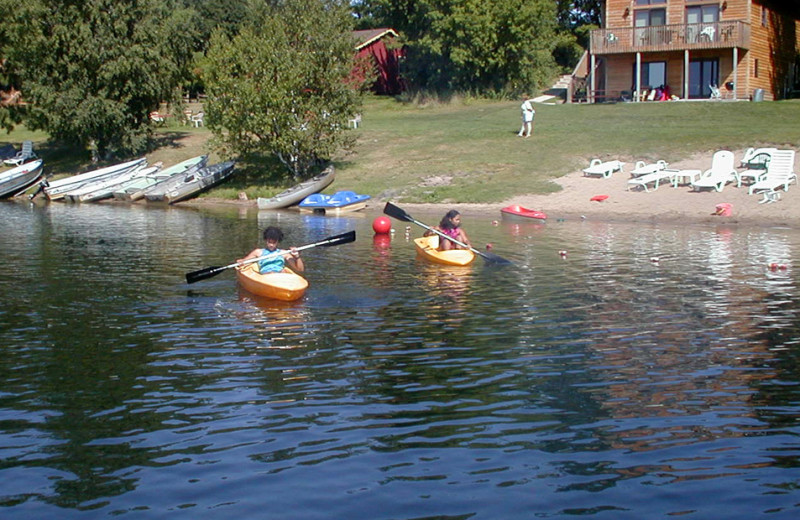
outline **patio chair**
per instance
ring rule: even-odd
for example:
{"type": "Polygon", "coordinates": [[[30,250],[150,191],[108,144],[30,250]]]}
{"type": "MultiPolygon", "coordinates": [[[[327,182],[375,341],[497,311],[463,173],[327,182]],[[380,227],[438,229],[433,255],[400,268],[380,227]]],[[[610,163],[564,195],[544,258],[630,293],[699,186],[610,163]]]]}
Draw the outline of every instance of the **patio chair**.
{"type": "Polygon", "coordinates": [[[763,202],[772,202],[778,199],[778,195],[776,190],[782,187],[784,191],[788,191],[789,185],[793,182],[797,182],[797,177],[794,171],[795,150],[777,150],[772,155],[764,177],[750,186],[748,194],[759,193],[764,196],[763,202]]]}
{"type": "Polygon", "coordinates": [[[648,184],[653,184],[653,190],[657,189],[662,181],[667,180],[671,185],[677,170],[661,170],[655,172],[649,173],[633,178],[628,181],[627,189],[630,190],[631,186],[638,186],[644,189],[645,192],[648,192],[648,184]]]}
{"type": "Polygon", "coordinates": [[[638,161],[635,163],[635,167],[631,172],[631,176],[637,176],[649,174],[657,172],[663,170],[667,169],[668,165],[664,160],[659,160],[654,163],[646,163],[643,161],[638,161]]]}
{"type": "Polygon", "coordinates": [[[204,112],[199,112],[199,113],[191,116],[191,121],[193,125],[197,128],[197,127],[204,126],[204,112]]]}
{"type": "Polygon", "coordinates": [[[592,159],[588,168],[583,169],[584,176],[590,176],[594,175],[603,177],[604,178],[608,178],[616,171],[622,171],[624,163],[617,160],[603,162],[598,159],[592,159]]]}
{"type": "Polygon", "coordinates": [[[726,150],[714,152],[711,168],[702,173],[700,177],[691,183],[692,189],[697,190],[705,188],[712,188],[721,193],[726,183],[739,179],[737,173],[734,167],[734,154],[726,150]]]}
{"type": "Polygon", "coordinates": [[[743,183],[752,184],[761,180],[765,177],[767,169],[773,153],[778,150],[775,148],[761,148],[757,149],[749,148],[745,153],[740,164],[745,170],[739,172],[737,187],[741,187],[743,183]]]}
{"type": "Polygon", "coordinates": [[[10,158],[4,160],[4,163],[11,166],[18,166],[28,161],[37,157],[33,150],[33,145],[32,141],[23,141],[22,148],[17,154],[10,158]]]}

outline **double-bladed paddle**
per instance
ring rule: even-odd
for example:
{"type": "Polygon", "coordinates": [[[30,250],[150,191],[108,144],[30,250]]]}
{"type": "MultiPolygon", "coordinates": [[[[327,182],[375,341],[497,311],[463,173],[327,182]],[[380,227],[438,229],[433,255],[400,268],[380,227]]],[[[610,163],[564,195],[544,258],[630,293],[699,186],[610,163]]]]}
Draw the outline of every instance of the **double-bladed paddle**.
{"type": "MultiPolygon", "coordinates": [[[[223,266],[214,266],[205,268],[197,271],[186,273],[186,281],[190,284],[212,277],[227,269],[246,265],[272,257],[288,254],[288,251],[278,252],[277,251],[265,255],[247,260],[242,262],[238,262],[223,266]]],[[[319,246],[328,247],[354,242],[356,238],[356,233],[354,230],[342,234],[327,238],[322,241],[294,248],[298,251],[307,249],[319,246]]]]}
{"type": "Polygon", "coordinates": [[[464,243],[452,238],[436,229],[416,220],[402,209],[388,202],[387,202],[384,208],[384,213],[396,219],[416,224],[441,236],[455,243],[464,248],[469,249],[474,253],[479,255],[489,262],[496,264],[511,264],[512,262],[498,255],[491,253],[483,252],[471,247],[464,243]]]}

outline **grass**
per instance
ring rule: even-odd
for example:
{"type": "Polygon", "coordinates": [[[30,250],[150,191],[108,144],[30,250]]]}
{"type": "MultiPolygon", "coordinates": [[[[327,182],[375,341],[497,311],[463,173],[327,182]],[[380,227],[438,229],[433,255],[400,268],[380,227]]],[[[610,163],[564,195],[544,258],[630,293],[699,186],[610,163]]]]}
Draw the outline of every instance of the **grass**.
{"type": "MultiPolygon", "coordinates": [[[[446,104],[402,104],[391,98],[371,97],[365,103],[362,125],[357,130],[358,142],[354,152],[336,158],[337,180],[326,192],[349,189],[381,199],[409,202],[498,202],[520,193],[545,193],[559,189],[551,180],[586,166],[593,157],[626,161],[663,159],[672,163],[700,152],[709,154],[718,149],[737,149],[768,144],[780,147],[796,147],[800,140],[800,100],[755,103],[743,102],[690,102],[630,103],[595,105],[536,105],[534,135],[529,139],[519,138],[519,102],[458,99],[446,104]]],[[[147,154],[150,163],[160,160],[168,165],[205,152],[210,132],[204,128],[190,128],[174,122],[157,131],[154,151],[147,154]]],[[[51,146],[46,135],[21,129],[0,137],[0,142],[12,142],[18,147],[21,140],[32,139],[52,174],[71,174],[90,169],[83,155],[51,146]]],[[[273,195],[287,186],[263,181],[264,172],[275,168],[272,164],[240,164],[232,181],[210,192],[206,196],[234,198],[243,190],[252,198],[273,195]]]]}

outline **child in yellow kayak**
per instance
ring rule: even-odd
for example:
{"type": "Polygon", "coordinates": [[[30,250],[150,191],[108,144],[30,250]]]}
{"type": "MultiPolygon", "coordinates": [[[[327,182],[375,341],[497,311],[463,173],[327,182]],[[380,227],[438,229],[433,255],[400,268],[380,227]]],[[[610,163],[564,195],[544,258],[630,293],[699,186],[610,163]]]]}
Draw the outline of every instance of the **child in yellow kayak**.
{"type": "MultiPolygon", "coordinates": [[[[446,238],[440,236],[439,245],[438,249],[442,251],[453,249],[469,249],[471,244],[465,232],[461,227],[461,214],[456,210],[450,210],[441,220],[439,226],[432,227],[445,235],[466,245],[466,248],[446,238]]],[[[438,234],[431,230],[427,230],[423,236],[428,236],[438,234]]]]}
{"type": "Polygon", "coordinates": [[[295,247],[285,250],[277,248],[284,237],[283,233],[278,227],[270,226],[264,230],[263,235],[265,243],[265,248],[258,248],[253,250],[246,256],[236,260],[240,263],[253,258],[257,258],[272,253],[280,253],[257,262],[260,273],[279,272],[286,266],[298,273],[304,272],[304,263],[295,247]]]}

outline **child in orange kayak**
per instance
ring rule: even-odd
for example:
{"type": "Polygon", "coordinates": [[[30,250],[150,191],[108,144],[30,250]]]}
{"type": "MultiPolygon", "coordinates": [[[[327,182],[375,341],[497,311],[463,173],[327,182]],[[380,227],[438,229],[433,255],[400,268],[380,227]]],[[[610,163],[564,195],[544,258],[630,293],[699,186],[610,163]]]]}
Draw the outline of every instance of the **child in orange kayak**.
{"type": "MultiPolygon", "coordinates": [[[[444,251],[454,249],[467,249],[472,246],[465,232],[461,227],[461,214],[456,210],[450,210],[441,220],[439,226],[433,227],[445,235],[466,245],[466,248],[450,240],[439,235],[439,250],[444,251]]],[[[423,236],[428,236],[438,234],[431,230],[427,230],[423,236]]]]}
{"type": "Polygon", "coordinates": [[[260,257],[275,252],[280,253],[257,262],[260,273],[279,272],[283,270],[286,265],[294,271],[301,274],[304,270],[304,263],[295,247],[292,247],[288,250],[277,249],[279,245],[285,236],[279,228],[273,226],[269,226],[264,230],[263,235],[265,243],[265,248],[256,248],[243,258],[236,260],[240,263],[247,260],[260,257]]]}

